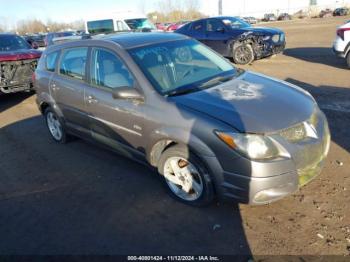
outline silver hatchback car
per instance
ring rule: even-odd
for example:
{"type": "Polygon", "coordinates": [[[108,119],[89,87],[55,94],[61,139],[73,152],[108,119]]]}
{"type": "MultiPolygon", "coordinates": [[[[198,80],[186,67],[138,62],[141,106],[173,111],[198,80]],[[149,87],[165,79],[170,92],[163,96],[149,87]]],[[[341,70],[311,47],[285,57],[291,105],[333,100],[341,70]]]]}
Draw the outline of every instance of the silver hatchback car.
{"type": "Polygon", "coordinates": [[[113,150],[138,161],[146,162],[157,169],[170,194],[180,201],[197,206],[207,205],[215,199],[235,201],[252,204],[266,204],[284,197],[296,191],[320,173],[325,158],[329,150],[330,136],[326,118],[311,95],[297,86],[259,74],[235,68],[231,63],[204,45],[183,35],[158,33],[128,33],[108,36],[101,39],[77,41],[50,47],[44,52],[34,75],[38,106],[45,117],[49,131],[55,142],[66,143],[71,135],[100,142],[113,150]]]}

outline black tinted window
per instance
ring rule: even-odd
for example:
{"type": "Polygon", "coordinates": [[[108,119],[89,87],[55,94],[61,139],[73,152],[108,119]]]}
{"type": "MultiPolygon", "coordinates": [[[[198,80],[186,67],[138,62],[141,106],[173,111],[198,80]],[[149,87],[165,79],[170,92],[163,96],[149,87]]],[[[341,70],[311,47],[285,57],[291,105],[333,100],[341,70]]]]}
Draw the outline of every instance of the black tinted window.
{"type": "Polygon", "coordinates": [[[93,34],[100,33],[111,32],[115,31],[114,28],[113,20],[111,19],[107,20],[105,20],[91,21],[87,22],[87,26],[89,33],[93,34]]]}
{"type": "Polygon", "coordinates": [[[95,49],[92,56],[91,75],[91,80],[93,84],[104,87],[115,89],[119,87],[133,87],[134,80],[130,72],[121,60],[114,54],[106,50],[100,49],[95,49]]]}
{"type": "Polygon", "coordinates": [[[85,68],[87,56],[88,48],[72,48],[74,49],[69,49],[64,52],[61,60],[60,67],[60,72],[62,75],[66,75],[80,80],[83,80],[85,76],[85,68]]]}
{"type": "Polygon", "coordinates": [[[203,29],[203,22],[201,21],[197,22],[194,22],[192,25],[192,30],[195,31],[202,31],[203,29]]]}
{"type": "Polygon", "coordinates": [[[210,19],[212,20],[208,20],[207,27],[207,31],[211,32],[215,32],[220,28],[224,28],[224,26],[222,22],[218,20],[214,19],[210,19]]]}
{"type": "Polygon", "coordinates": [[[23,49],[28,49],[32,48],[30,46],[23,38],[16,35],[0,35],[0,51],[11,51],[23,49]]]}
{"type": "Polygon", "coordinates": [[[54,72],[56,67],[56,63],[58,56],[59,52],[55,52],[48,54],[46,58],[46,69],[49,71],[54,72]]]}

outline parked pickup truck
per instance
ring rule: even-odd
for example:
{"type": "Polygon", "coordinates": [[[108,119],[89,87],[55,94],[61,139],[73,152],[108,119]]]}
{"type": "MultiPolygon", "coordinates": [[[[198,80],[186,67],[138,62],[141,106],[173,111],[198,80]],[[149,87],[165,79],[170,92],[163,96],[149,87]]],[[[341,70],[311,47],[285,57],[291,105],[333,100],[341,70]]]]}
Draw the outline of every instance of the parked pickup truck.
{"type": "Polygon", "coordinates": [[[11,93],[23,91],[27,91],[31,90],[32,86],[32,82],[31,77],[37,66],[38,60],[41,56],[41,52],[32,48],[23,38],[17,35],[13,34],[0,34],[0,93],[11,93]]]}

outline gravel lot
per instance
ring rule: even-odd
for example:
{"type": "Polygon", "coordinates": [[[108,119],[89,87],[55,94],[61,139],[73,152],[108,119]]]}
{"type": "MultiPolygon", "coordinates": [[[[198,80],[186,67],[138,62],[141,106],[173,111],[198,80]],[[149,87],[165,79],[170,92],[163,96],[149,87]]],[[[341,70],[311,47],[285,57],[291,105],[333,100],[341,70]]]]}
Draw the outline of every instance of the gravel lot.
{"type": "Polygon", "coordinates": [[[189,254],[231,254],[276,255],[283,254],[306,255],[350,255],[350,141],[349,137],[350,123],[350,70],[346,69],[345,62],[336,58],[330,48],[335,35],[336,26],[347,19],[341,18],[317,19],[275,23],[268,25],[282,28],[287,34],[287,48],[284,54],[256,62],[244,69],[256,71],[294,83],[309,91],[313,94],[328,117],[332,134],[331,150],[323,172],[319,177],[295,194],[274,204],[256,207],[232,204],[222,204],[200,209],[185,206],[168,197],[155,173],[141,165],[83,141],[77,140],[67,145],[58,145],[52,141],[34,102],[35,97],[30,94],[17,94],[0,97],[0,254],[189,254]]]}

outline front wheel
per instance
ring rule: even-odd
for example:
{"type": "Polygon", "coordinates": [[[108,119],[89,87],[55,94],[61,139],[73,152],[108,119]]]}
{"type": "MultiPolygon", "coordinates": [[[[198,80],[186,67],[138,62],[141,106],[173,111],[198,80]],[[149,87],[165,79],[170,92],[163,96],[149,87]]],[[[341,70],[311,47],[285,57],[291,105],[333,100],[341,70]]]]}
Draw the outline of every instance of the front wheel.
{"type": "Polygon", "coordinates": [[[206,206],[213,202],[214,196],[212,181],[208,172],[200,160],[184,146],[176,145],[166,150],[162,155],[159,162],[158,169],[159,173],[163,176],[164,183],[171,196],[184,203],[194,206],[206,206]]]}
{"type": "Polygon", "coordinates": [[[346,58],[348,68],[350,69],[350,51],[349,51],[346,58]]]}
{"type": "Polygon", "coordinates": [[[248,44],[241,44],[234,48],[233,53],[233,59],[235,63],[241,65],[245,65],[251,63],[254,59],[254,52],[252,46],[248,44]]]}

